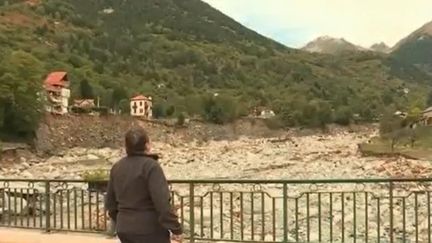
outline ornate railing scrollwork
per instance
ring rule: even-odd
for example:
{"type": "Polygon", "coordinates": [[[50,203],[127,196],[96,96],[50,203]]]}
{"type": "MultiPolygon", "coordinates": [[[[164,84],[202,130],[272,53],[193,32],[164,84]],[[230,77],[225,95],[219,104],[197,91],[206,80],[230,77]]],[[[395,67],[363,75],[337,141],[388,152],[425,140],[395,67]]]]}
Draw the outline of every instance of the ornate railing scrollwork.
{"type": "Polygon", "coordinates": [[[217,183],[214,183],[212,186],[212,190],[215,192],[220,192],[221,190],[221,185],[217,183]]]}

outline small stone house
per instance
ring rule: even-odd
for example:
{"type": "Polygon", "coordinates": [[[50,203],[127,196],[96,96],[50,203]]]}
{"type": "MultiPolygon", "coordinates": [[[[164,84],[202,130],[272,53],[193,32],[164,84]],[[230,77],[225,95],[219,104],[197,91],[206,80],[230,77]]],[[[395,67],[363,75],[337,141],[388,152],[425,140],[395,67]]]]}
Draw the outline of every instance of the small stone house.
{"type": "Polygon", "coordinates": [[[130,108],[131,116],[140,117],[147,119],[151,119],[152,117],[152,99],[151,97],[147,97],[143,95],[139,95],[132,98],[131,99],[130,104],[130,108]]]}
{"type": "Polygon", "coordinates": [[[252,112],[251,116],[260,118],[267,119],[274,117],[275,115],[274,111],[265,107],[255,107],[252,112]]]}
{"type": "Polygon", "coordinates": [[[77,99],[75,100],[74,101],[74,105],[72,106],[86,109],[90,109],[95,107],[96,106],[95,103],[94,99],[77,99]]]}
{"type": "Polygon", "coordinates": [[[265,119],[269,119],[275,116],[275,114],[273,110],[265,109],[266,110],[262,110],[259,116],[261,118],[265,119]]]}

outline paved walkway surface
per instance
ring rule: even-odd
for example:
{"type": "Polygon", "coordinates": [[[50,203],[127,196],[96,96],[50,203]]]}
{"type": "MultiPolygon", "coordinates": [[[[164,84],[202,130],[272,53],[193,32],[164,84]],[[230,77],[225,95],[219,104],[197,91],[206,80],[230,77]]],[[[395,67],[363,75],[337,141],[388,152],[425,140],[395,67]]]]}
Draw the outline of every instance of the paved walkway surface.
{"type": "Polygon", "coordinates": [[[119,243],[119,240],[113,239],[109,239],[105,236],[96,235],[90,234],[66,233],[52,233],[48,234],[40,231],[9,229],[0,228],[0,243],[119,243]]]}

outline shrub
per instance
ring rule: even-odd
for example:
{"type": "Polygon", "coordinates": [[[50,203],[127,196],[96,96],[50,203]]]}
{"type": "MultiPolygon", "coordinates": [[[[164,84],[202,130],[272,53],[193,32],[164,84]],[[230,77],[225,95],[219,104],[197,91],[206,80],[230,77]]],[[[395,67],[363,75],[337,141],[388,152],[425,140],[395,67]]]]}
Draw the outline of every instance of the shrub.
{"type": "Polygon", "coordinates": [[[73,113],[82,114],[87,114],[91,112],[91,110],[89,109],[84,108],[80,107],[72,107],[71,110],[73,113]]]}
{"type": "Polygon", "coordinates": [[[107,107],[95,107],[91,109],[95,112],[98,112],[100,115],[105,116],[109,114],[109,108],[107,107]]]}
{"type": "Polygon", "coordinates": [[[280,119],[281,118],[276,116],[269,119],[265,119],[264,122],[266,126],[270,129],[275,130],[280,129],[285,127],[283,121],[280,119]]]}
{"type": "Polygon", "coordinates": [[[171,105],[166,109],[166,113],[165,113],[167,117],[169,117],[173,116],[176,110],[174,106],[172,105],[171,105]]]}
{"type": "Polygon", "coordinates": [[[108,180],[109,178],[109,172],[106,170],[102,169],[98,169],[98,170],[91,171],[87,171],[82,174],[82,178],[87,181],[101,181],[108,180]]]}

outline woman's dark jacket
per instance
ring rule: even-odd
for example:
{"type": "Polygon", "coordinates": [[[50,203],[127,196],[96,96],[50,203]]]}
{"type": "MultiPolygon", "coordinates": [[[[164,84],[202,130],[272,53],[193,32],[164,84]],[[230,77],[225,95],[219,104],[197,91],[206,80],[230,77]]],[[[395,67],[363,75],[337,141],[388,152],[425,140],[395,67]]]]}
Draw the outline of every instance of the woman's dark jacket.
{"type": "Polygon", "coordinates": [[[138,234],[150,234],[167,231],[168,230],[177,235],[182,234],[182,229],[177,217],[172,208],[170,202],[170,193],[168,184],[166,178],[162,169],[158,162],[156,157],[142,153],[136,153],[132,156],[128,156],[122,159],[113,166],[110,173],[110,179],[107,192],[106,207],[111,218],[116,222],[117,232],[121,233],[138,234]]]}

